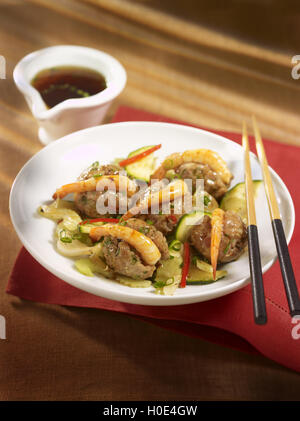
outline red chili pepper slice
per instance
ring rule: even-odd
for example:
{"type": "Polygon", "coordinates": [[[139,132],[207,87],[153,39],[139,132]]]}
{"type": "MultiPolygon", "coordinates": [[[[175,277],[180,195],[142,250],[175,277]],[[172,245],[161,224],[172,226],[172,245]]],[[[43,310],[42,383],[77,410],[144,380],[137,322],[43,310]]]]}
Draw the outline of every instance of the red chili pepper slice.
{"type": "Polygon", "coordinates": [[[120,220],[115,218],[97,218],[95,219],[88,219],[83,221],[79,223],[79,225],[83,225],[87,223],[101,222],[105,222],[116,223],[120,222],[120,220]]]}
{"type": "Polygon", "coordinates": [[[171,220],[173,221],[171,222],[177,223],[178,221],[176,216],[172,214],[171,214],[167,217],[171,220]]]}
{"type": "Polygon", "coordinates": [[[186,281],[189,269],[190,263],[190,250],[189,245],[186,241],[184,244],[184,262],[182,270],[182,274],[180,286],[182,288],[186,287],[186,281]]]}
{"type": "Polygon", "coordinates": [[[126,159],[120,162],[119,161],[119,165],[123,167],[133,163],[140,160],[145,157],[151,154],[155,151],[161,148],[162,145],[160,144],[142,152],[141,153],[126,159]]]}

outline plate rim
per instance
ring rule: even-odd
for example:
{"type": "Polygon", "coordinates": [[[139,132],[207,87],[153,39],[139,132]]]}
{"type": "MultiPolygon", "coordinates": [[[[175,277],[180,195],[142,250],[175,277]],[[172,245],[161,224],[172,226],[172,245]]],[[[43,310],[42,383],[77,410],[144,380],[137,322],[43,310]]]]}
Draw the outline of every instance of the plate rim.
{"type": "MultiPolygon", "coordinates": [[[[235,148],[242,149],[241,145],[219,134],[195,127],[182,124],[164,122],[148,121],[125,121],[95,126],[71,133],[51,143],[32,156],[21,168],[15,178],[10,191],[9,200],[9,210],[12,223],[17,234],[24,247],[32,256],[35,260],[50,272],[65,282],[79,289],[92,294],[98,296],[121,302],[150,306],[163,306],[182,305],[207,301],[232,293],[244,287],[250,283],[250,276],[243,278],[228,285],[206,291],[205,296],[195,293],[184,295],[162,296],[154,294],[153,295],[135,296],[127,292],[121,290],[117,292],[113,291],[109,291],[98,285],[96,289],[91,285],[86,285],[82,286],[82,282],[77,279],[65,274],[48,263],[30,243],[19,229],[15,218],[15,214],[13,209],[14,193],[17,187],[20,178],[29,165],[43,154],[47,154],[50,149],[58,147],[62,142],[66,145],[66,142],[72,143],[72,138],[81,134],[84,136],[87,133],[115,126],[127,126],[131,125],[150,126],[171,126],[176,129],[199,132],[214,138],[217,138],[226,144],[233,145],[235,148]]],[[[287,235],[287,244],[291,241],[295,226],[295,207],[290,193],[287,187],[279,175],[269,166],[271,172],[271,176],[279,183],[287,195],[289,206],[291,213],[290,230],[287,235]]],[[[275,262],[278,256],[276,256],[263,266],[262,271],[264,274],[275,262]]],[[[257,156],[251,151],[251,156],[258,162],[257,156]]],[[[79,279],[85,275],[76,274],[79,279]]]]}

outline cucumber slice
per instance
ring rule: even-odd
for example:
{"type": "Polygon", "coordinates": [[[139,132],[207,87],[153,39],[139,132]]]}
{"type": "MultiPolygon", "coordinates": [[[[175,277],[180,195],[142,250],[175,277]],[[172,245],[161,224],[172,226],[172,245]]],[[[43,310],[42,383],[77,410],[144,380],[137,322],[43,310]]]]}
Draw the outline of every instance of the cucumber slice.
{"type": "Polygon", "coordinates": [[[112,270],[108,267],[104,261],[97,256],[91,256],[93,257],[79,259],[75,261],[75,268],[81,273],[86,276],[94,276],[95,273],[103,275],[104,277],[112,279],[114,274],[112,270]]]}
{"type": "Polygon", "coordinates": [[[187,279],[187,285],[202,285],[212,283],[222,278],[227,275],[227,271],[223,270],[220,270],[216,272],[216,280],[213,280],[213,274],[210,272],[208,272],[201,270],[197,267],[193,265],[191,265],[189,271],[187,279]]]}
{"type": "Polygon", "coordinates": [[[93,223],[88,223],[80,225],[78,225],[78,229],[80,233],[89,234],[90,230],[93,228],[98,227],[96,226],[101,226],[105,224],[105,222],[97,222],[93,223]]]}
{"type": "MultiPolygon", "coordinates": [[[[150,177],[155,169],[155,165],[156,159],[152,153],[145,157],[134,163],[128,165],[124,168],[127,171],[128,175],[136,179],[148,182],[150,181],[150,177]]],[[[138,149],[132,152],[128,155],[128,159],[143,152],[153,147],[155,145],[149,145],[151,146],[146,146],[138,149]]]]}
{"type": "MultiPolygon", "coordinates": [[[[245,191],[245,183],[241,182],[228,191],[224,196],[221,202],[220,207],[225,211],[233,211],[239,214],[245,224],[247,224],[247,211],[245,191]]],[[[253,185],[255,197],[257,194],[258,190],[263,183],[263,180],[253,180],[253,185]]]]}
{"type": "Polygon", "coordinates": [[[120,282],[123,285],[134,288],[147,288],[151,286],[152,284],[153,283],[149,280],[137,279],[133,279],[126,276],[116,274],[116,280],[120,282]]]}
{"type": "Polygon", "coordinates": [[[192,228],[199,220],[203,218],[204,215],[212,215],[208,212],[198,211],[196,211],[189,214],[183,215],[179,221],[176,231],[175,236],[176,240],[178,240],[182,242],[186,241],[192,228]]]}

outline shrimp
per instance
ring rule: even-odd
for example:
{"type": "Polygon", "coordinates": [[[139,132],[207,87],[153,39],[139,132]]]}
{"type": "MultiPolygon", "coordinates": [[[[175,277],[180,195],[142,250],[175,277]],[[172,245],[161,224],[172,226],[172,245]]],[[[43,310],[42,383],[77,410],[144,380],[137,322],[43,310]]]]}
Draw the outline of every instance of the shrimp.
{"type": "Polygon", "coordinates": [[[207,149],[198,149],[194,150],[188,150],[182,153],[174,153],[170,155],[166,158],[158,169],[152,174],[151,179],[160,179],[164,178],[168,170],[176,168],[181,165],[185,163],[192,163],[206,164],[210,166],[212,170],[218,173],[222,179],[225,184],[229,184],[233,176],[227,167],[226,162],[222,159],[220,155],[214,151],[207,149]]]}
{"type": "Polygon", "coordinates": [[[154,265],[158,262],[161,257],[161,254],[158,248],[152,240],[148,237],[140,232],[133,229],[129,227],[115,224],[108,224],[98,227],[92,228],[89,234],[92,240],[97,241],[104,236],[110,236],[115,237],[126,242],[135,248],[141,256],[145,263],[150,265],[154,265]]]}
{"type": "Polygon", "coordinates": [[[213,278],[215,281],[216,277],[216,271],[220,245],[223,229],[224,217],[225,213],[222,209],[218,208],[213,211],[211,218],[211,228],[212,226],[211,233],[211,263],[213,270],[213,278]]]}
{"type": "Polygon", "coordinates": [[[91,191],[103,191],[106,186],[109,190],[114,189],[120,191],[127,191],[127,194],[130,198],[137,190],[137,186],[135,182],[131,180],[127,177],[122,175],[105,175],[98,177],[92,177],[85,180],[81,180],[76,182],[64,185],[58,189],[56,191],[53,195],[53,199],[59,198],[63,198],[67,195],[71,193],[81,193],[91,191]]]}
{"type": "Polygon", "coordinates": [[[140,213],[144,210],[155,206],[158,208],[159,204],[173,201],[181,197],[183,197],[188,193],[188,189],[186,183],[182,180],[177,180],[169,184],[163,189],[157,191],[153,191],[149,190],[146,195],[142,198],[138,204],[126,212],[120,220],[125,221],[130,218],[140,213]]]}

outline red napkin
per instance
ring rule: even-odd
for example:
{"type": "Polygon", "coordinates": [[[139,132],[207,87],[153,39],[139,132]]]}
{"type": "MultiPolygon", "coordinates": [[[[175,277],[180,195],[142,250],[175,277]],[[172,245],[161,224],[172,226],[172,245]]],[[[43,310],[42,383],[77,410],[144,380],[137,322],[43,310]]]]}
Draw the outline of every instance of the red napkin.
{"type": "MultiPolygon", "coordinates": [[[[263,326],[256,325],[253,320],[251,289],[250,285],[232,294],[208,302],[177,306],[156,307],[152,306],[144,306],[122,303],[95,296],[77,289],[67,284],[50,273],[35,261],[23,247],[16,261],[7,286],[7,292],[22,298],[34,301],[54,304],[96,308],[126,313],[133,316],[172,330],[244,351],[261,354],[296,371],[300,371],[300,320],[292,322],[289,312],[278,262],[264,275],[264,280],[268,317],[268,323],[263,326]]],[[[287,185],[294,200],[296,211],[300,208],[300,196],[297,192],[297,186],[300,175],[300,148],[276,143],[265,139],[265,145],[269,163],[279,174],[287,185]]],[[[179,123],[171,119],[126,107],[120,107],[112,122],[123,121],[162,121],[179,123]]],[[[300,279],[300,268],[295,264],[299,261],[300,247],[300,228],[297,224],[290,247],[291,257],[294,264],[296,278],[300,279]]],[[[241,134],[213,131],[239,143],[241,142],[241,134]]]]}

